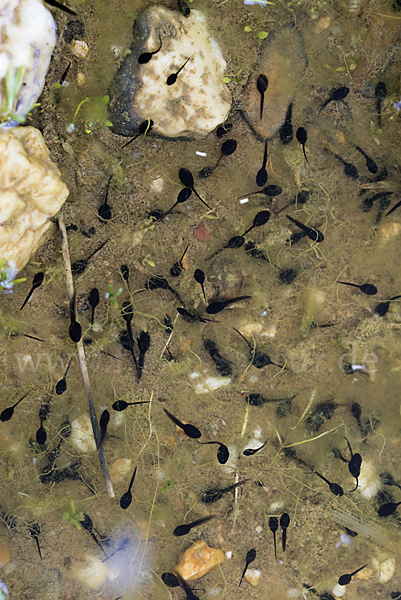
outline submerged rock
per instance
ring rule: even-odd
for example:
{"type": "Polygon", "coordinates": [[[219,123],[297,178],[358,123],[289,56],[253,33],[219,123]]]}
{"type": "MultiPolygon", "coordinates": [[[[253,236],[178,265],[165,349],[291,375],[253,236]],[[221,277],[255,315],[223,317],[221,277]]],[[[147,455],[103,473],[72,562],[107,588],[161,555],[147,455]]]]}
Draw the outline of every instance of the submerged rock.
{"type": "Polygon", "coordinates": [[[152,132],[168,138],[195,138],[204,136],[225,120],[231,107],[231,96],[222,80],[226,63],[216,42],[208,34],[204,15],[196,10],[191,10],[189,18],[185,18],[182,14],[159,5],[155,5],[144,10],[139,17],[134,32],[134,41],[129,54],[114,78],[111,88],[109,109],[114,133],[126,136],[136,135],[141,123],[150,118],[154,123],[152,132]],[[178,75],[173,83],[167,81],[173,73],[178,75]]]}
{"type": "Polygon", "coordinates": [[[285,120],[288,107],[291,102],[303,76],[307,62],[303,47],[303,40],[299,31],[295,29],[293,25],[286,25],[275,32],[270,33],[266,41],[266,45],[257,64],[253,70],[243,91],[241,100],[243,115],[256,135],[263,139],[271,139],[278,131],[285,120]],[[260,119],[261,94],[258,90],[257,83],[258,78],[261,74],[266,76],[269,84],[264,95],[264,103],[262,119],[260,119]]]}
{"type": "Polygon", "coordinates": [[[178,566],[173,570],[177,573],[185,580],[196,580],[203,576],[216,566],[225,560],[225,556],[222,550],[210,548],[204,540],[196,541],[196,544],[190,546],[180,557],[178,566]]]}

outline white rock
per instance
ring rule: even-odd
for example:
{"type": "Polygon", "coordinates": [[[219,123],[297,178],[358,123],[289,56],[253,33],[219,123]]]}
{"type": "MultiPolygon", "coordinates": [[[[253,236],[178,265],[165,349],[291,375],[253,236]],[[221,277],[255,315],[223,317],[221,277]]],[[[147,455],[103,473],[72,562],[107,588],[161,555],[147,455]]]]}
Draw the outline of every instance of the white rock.
{"type": "Polygon", "coordinates": [[[160,194],[161,193],[162,193],[165,187],[165,183],[163,178],[159,177],[156,177],[158,178],[152,180],[150,184],[151,189],[155,192],[160,194]]]}
{"type": "Polygon", "coordinates": [[[144,10],[138,17],[131,52],[126,58],[114,80],[109,109],[114,132],[126,136],[135,135],[141,123],[150,117],[154,121],[153,132],[166,137],[181,137],[190,138],[203,137],[226,119],[231,105],[231,96],[226,86],[222,81],[226,63],[216,41],[208,33],[204,15],[191,7],[190,17],[186,18],[179,12],[170,10],[160,5],[154,5],[144,10]],[[162,41],[162,48],[145,64],[138,64],[138,58],[142,53],[156,51],[162,41]],[[167,85],[167,78],[178,71],[188,58],[189,60],[172,85],[167,85]]]}
{"type": "Polygon", "coordinates": [[[92,431],[91,422],[89,416],[84,414],[79,417],[72,422],[71,425],[72,430],[70,435],[69,440],[79,451],[85,453],[96,450],[96,446],[92,431]]]}
{"type": "Polygon", "coordinates": [[[377,557],[372,559],[372,564],[374,568],[378,571],[378,578],[380,583],[385,583],[390,580],[393,576],[395,572],[396,565],[396,561],[395,557],[389,557],[387,553],[387,555],[383,554],[378,554],[377,557]]]}
{"type": "Polygon", "coordinates": [[[40,0],[2,0],[0,4],[0,29],[1,33],[0,52],[0,108],[1,120],[11,119],[14,124],[19,124],[13,118],[13,114],[23,118],[29,111],[41,93],[53,50],[56,42],[56,27],[52,15],[40,0]],[[11,74],[16,79],[19,68],[23,68],[22,84],[10,108],[6,102],[6,76],[11,74]]]}
{"type": "Polygon", "coordinates": [[[383,487],[382,482],[377,472],[375,464],[368,460],[364,460],[362,461],[360,477],[358,478],[359,482],[358,489],[363,497],[369,500],[374,498],[379,492],[383,487]]]}
{"type": "Polygon", "coordinates": [[[108,572],[108,566],[106,562],[102,562],[102,560],[90,554],[84,554],[82,561],[74,564],[71,570],[73,577],[79,580],[80,582],[94,590],[99,590],[100,588],[106,581],[108,572]]]}
{"type": "Polygon", "coordinates": [[[344,586],[337,584],[333,589],[333,593],[335,597],[341,597],[345,594],[347,590],[346,586],[344,586]]]}
{"type": "Polygon", "coordinates": [[[203,383],[198,383],[195,388],[196,393],[200,394],[204,394],[209,392],[214,391],[222,387],[228,386],[232,382],[231,378],[225,377],[207,377],[203,383]]]}
{"type": "Polygon", "coordinates": [[[255,587],[259,584],[259,580],[261,573],[259,570],[252,568],[248,568],[244,576],[245,579],[254,587],[255,587]]]}
{"type": "Polygon", "coordinates": [[[80,58],[85,58],[89,52],[89,48],[86,42],[82,40],[74,40],[71,45],[71,51],[74,56],[80,58]]]}
{"type": "Polygon", "coordinates": [[[53,228],[50,218],[57,213],[66,199],[69,192],[66,186],[61,180],[59,170],[51,160],[41,132],[33,127],[18,127],[0,131],[0,258],[14,261],[18,269],[22,269],[32,255],[46,240],[53,228]]]}

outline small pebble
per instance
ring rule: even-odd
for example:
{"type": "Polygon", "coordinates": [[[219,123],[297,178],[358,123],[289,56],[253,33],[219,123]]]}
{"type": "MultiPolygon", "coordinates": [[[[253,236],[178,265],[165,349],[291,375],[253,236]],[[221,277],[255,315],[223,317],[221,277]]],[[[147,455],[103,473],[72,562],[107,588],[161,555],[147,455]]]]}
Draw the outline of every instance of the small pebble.
{"type": "Polygon", "coordinates": [[[89,52],[89,48],[85,41],[79,40],[74,40],[71,45],[71,50],[72,54],[78,58],[85,58],[89,52]]]}
{"type": "Polygon", "coordinates": [[[259,580],[261,573],[259,570],[252,568],[248,568],[245,574],[244,578],[254,587],[255,587],[259,584],[259,580]]]}

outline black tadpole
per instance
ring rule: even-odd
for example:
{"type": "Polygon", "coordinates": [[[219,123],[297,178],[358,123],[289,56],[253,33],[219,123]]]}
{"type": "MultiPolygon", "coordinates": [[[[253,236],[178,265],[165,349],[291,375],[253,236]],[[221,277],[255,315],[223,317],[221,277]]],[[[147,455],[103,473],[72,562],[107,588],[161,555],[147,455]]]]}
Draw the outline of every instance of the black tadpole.
{"type": "Polygon", "coordinates": [[[57,395],[61,395],[65,392],[67,388],[66,379],[70,365],[72,360],[72,356],[71,356],[67,366],[67,368],[64,375],[62,379],[61,379],[56,383],[55,390],[57,395]]]}
{"type": "Polygon", "coordinates": [[[169,75],[167,79],[166,84],[169,86],[173,85],[176,81],[179,74],[189,61],[192,57],[191,55],[179,69],[178,71],[174,73],[169,75]]]}
{"type": "Polygon", "coordinates": [[[99,290],[96,288],[94,288],[90,291],[88,299],[90,305],[92,309],[91,324],[93,328],[94,318],[95,308],[98,306],[99,302],[99,290]]]}
{"type": "Polygon", "coordinates": [[[120,500],[120,507],[123,509],[127,509],[130,505],[132,501],[132,495],[131,491],[134,481],[137,470],[136,466],[127,491],[127,492],[124,493],[120,500]]]}
{"type": "Polygon", "coordinates": [[[209,260],[217,255],[225,249],[238,249],[243,246],[245,242],[245,238],[242,236],[233,236],[227,243],[226,245],[219,249],[209,257],[209,260]]]}
{"type": "Polygon", "coordinates": [[[139,358],[138,359],[138,381],[140,380],[143,372],[145,356],[146,352],[149,350],[150,344],[150,334],[146,331],[141,331],[138,337],[139,358]]]}
{"type": "Polygon", "coordinates": [[[215,169],[216,169],[220,162],[223,156],[228,156],[232,155],[235,151],[237,147],[237,143],[235,139],[227,139],[222,145],[221,149],[221,153],[219,158],[214,168],[215,169]]]}
{"type": "Polygon", "coordinates": [[[296,135],[297,141],[301,144],[303,151],[304,156],[307,163],[310,166],[309,162],[306,155],[305,146],[307,139],[307,133],[305,129],[306,128],[300,127],[297,130],[296,135]]]}
{"type": "Polygon", "coordinates": [[[374,310],[374,314],[375,314],[381,317],[386,315],[390,307],[391,300],[392,301],[401,298],[401,294],[396,296],[392,297],[389,301],[383,302],[377,304],[374,310]]]}
{"type": "Polygon", "coordinates": [[[289,144],[292,141],[293,137],[292,114],[292,108],[294,104],[290,103],[287,109],[285,120],[281,127],[279,131],[279,135],[281,142],[285,145],[289,144]]]}
{"type": "Polygon", "coordinates": [[[256,82],[257,88],[258,90],[261,95],[260,108],[260,119],[261,121],[263,117],[264,99],[265,91],[266,93],[268,86],[268,81],[267,77],[263,74],[260,74],[257,79],[257,84],[256,82]]]}
{"type": "Polygon", "coordinates": [[[386,85],[384,82],[380,82],[375,86],[376,107],[378,119],[378,124],[380,130],[381,128],[381,109],[382,101],[385,99],[386,95],[386,85]]]}
{"type": "Polygon", "coordinates": [[[196,439],[200,438],[202,434],[201,433],[198,428],[191,424],[185,424],[173,415],[165,408],[164,407],[164,411],[167,416],[179,427],[180,427],[189,438],[196,439]]]}
{"type": "Polygon", "coordinates": [[[276,547],[276,534],[278,527],[278,521],[277,517],[270,517],[269,522],[269,527],[273,534],[274,540],[274,549],[275,557],[277,560],[276,547]]]}
{"type": "Polygon", "coordinates": [[[335,101],[337,102],[342,100],[348,95],[349,91],[350,91],[348,87],[344,86],[333,91],[331,95],[324,103],[319,112],[320,113],[330,102],[335,101]]]}
{"type": "Polygon", "coordinates": [[[266,168],[267,160],[267,138],[265,141],[264,147],[264,151],[262,167],[259,170],[256,176],[256,183],[258,187],[262,187],[266,184],[268,176],[266,168]]]}
{"type": "Polygon", "coordinates": [[[277,364],[272,361],[268,355],[259,351],[252,347],[250,343],[237,329],[233,328],[242,338],[248,346],[250,351],[250,357],[253,365],[257,368],[262,368],[271,364],[285,370],[285,367],[277,364]]]}
{"type": "Polygon", "coordinates": [[[206,304],[206,298],[204,284],[205,279],[205,275],[203,271],[199,269],[196,269],[194,273],[194,277],[195,281],[201,285],[202,291],[204,296],[205,302],[206,304]]]}
{"type": "Polygon", "coordinates": [[[30,390],[12,406],[5,409],[0,413],[0,421],[5,422],[11,419],[14,413],[14,410],[17,405],[31,392],[33,388],[30,390]]]}
{"type": "Polygon", "coordinates": [[[266,440],[266,442],[261,446],[257,448],[248,448],[244,450],[243,451],[243,455],[246,456],[252,456],[256,453],[263,449],[266,445],[268,440],[266,440]]]}
{"type": "Polygon", "coordinates": [[[156,220],[161,221],[178,205],[178,204],[186,202],[188,200],[192,193],[192,188],[188,187],[185,187],[178,193],[176,202],[165,212],[161,213],[159,218],[156,220]]]}
{"type": "Polygon", "coordinates": [[[166,572],[161,575],[161,578],[164,584],[169,587],[179,587],[180,585],[179,581],[175,575],[170,572],[166,572]]]}
{"type": "Polygon", "coordinates": [[[41,419],[40,422],[40,426],[37,431],[36,434],[36,439],[37,443],[41,446],[45,444],[47,438],[47,434],[45,429],[43,426],[43,419],[41,419]]]}
{"type": "Polygon", "coordinates": [[[245,567],[242,574],[239,584],[240,587],[242,582],[242,581],[247,570],[249,565],[250,564],[255,560],[256,556],[256,550],[254,549],[252,549],[248,551],[246,557],[246,562],[245,567]]]}
{"type": "Polygon", "coordinates": [[[308,238],[315,242],[321,243],[320,242],[324,241],[324,235],[319,230],[315,228],[311,228],[302,223],[296,219],[288,215],[286,215],[287,218],[304,232],[308,238]]]}
{"type": "Polygon", "coordinates": [[[362,154],[362,155],[366,160],[366,165],[369,172],[373,174],[377,174],[378,168],[376,164],[360,147],[356,146],[355,145],[356,150],[362,154]]]}
{"type": "Polygon", "coordinates": [[[269,221],[270,217],[271,216],[269,211],[265,210],[260,212],[254,217],[252,226],[247,229],[242,235],[241,237],[245,236],[247,234],[252,230],[257,227],[259,227],[265,224],[269,221]]]}
{"type": "Polygon", "coordinates": [[[40,534],[40,527],[38,523],[37,522],[33,522],[28,524],[28,529],[32,537],[35,539],[37,546],[40,558],[42,561],[42,556],[38,538],[40,534]]]}
{"type": "Polygon", "coordinates": [[[350,574],[345,574],[339,577],[338,584],[344,586],[350,583],[353,575],[354,575],[363,569],[368,565],[366,563],[365,565],[357,569],[353,572],[350,574]]]}
{"type": "Polygon", "coordinates": [[[130,290],[129,281],[129,275],[130,273],[129,268],[128,266],[124,264],[125,265],[121,265],[120,270],[121,275],[123,279],[127,284],[128,290],[130,290]]]}
{"type": "Polygon", "coordinates": [[[359,174],[357,168],[352,164],[345,161],[342,157],[326,148],[326,151],[331,154],[335,157],[342,163],[344,167],[344,174],[354,180],[358,180],[359,174]]]}
{"type": "Polygon", "coordinates": [[[350,452],[351,458],[348,462],[348,468],[350,473],[356,480],[356,487],[349,492],[353,492],[357,489],[359,484],[358,480],[360,473],[362,461],[362,456],[358,453],[353,453],[349,442],[347,438],[344,438],[346,441],[350,452]]]}
{"type": "Polygon", "coordinates": [[[220,322],[215,320],[209,319],[202,317],[196,313],[191,313],[182,307],[178,307],[177,312],[182,316],[185,321],[192,323],[199,321],[204,323],[209,322],[220,322]]]}
{"type": "Polygon", "coordinates": [[[256,192],[246,194],[242,194],[241,196],[236,199],[241,198],[245,196],[249,196],[259,194],[263,194],[269,197],[275,197],[281,194],[283,189],[279,186],[272,184],[271,184],[256,192]]]}
{"type": "Polygon", "coordinates": [[[207,314],[216,314],[221,311],[228,306],[242,300],[251,298],[251,296],[240,296],[224,301],[217,301],[209,304],[206,309],[207,314]]]}
{"type": "Polygon", "coordinates": [[[92,538],[100,549],[101,549],[104,554],[105,554],[105,552],[102,545],[94,533],[93,529],[94,530],[98,533],[100,539],[101,538],[102,540],[102,537],[96,529],[94,528],[92,520],[85,512],[83,520],[79,521],[80,525],[81,523],[82,528],[89,532],[92,538]]]}
{"type": "Polygon", "coordinates": [[[341,486],[335,483],[333,483],[328,480],[323,476],[317,472],[314,468],[312,468],[312,472],[314,473],[320,478],[328,484],[329,486],[330,491],[336,496],[343,496],[344,492],[341,486]]]}
{"type": "Polygon", "coordinates": [[[112,212],[111,208],[107,203],[110,185],[113,175],[110,175],[106,185],[106,191],[105,198],[103,204],[99,207],[98,211],[98,215],[100,219],[106,221],[110,220],[112,216],[112,212]]]}
{"type": "Polygon", "coordinates": [[[287,533],[287,529],[289,526],[290,522],[290,518],[288,514],[289,513],[283,513],[281,516],[280,521],[280,525],[282,529],[282,548],[283,552],[285,552],[286,546],[287,533]]]}
{"type": "Polygon", "coordinates": [[[214,518],[215,515],[212,515],[204,517],[195,520],[188,524],[185,524],[178,526],[174,529],[173,534],[175,537],[179,537],[185,535],[189,533],[191,529],[208,521],[214,518]]]}
{"type": "Polygon", "coordinates": [[[145,52],[138,56],[138,63],[141,64],[145,64],[149,62],[155,54],[156,54],[161,50],[162,46],[162,41],[160,36],[159,34],[159,38],[160,44],[158,49],[154,51],[150,52],[145,52]]]}
{"type": "Polygon", "coordinates": [[[80,259],[72,264],[71,266],[71,270],[73,275],[79,275],[83,273],[86,269],[88,265],[89,260],[105,246],[108,242],[108,240],[107,240],[101,244],[98,248],[85,259],[80,259]]]}
{"type": "Polygon", "coordinates": [[[391,502],[389,503],[384,504],[379,508],[378,512],[378,516],[382,517],[386,517],[391,515],[395,512],[397,508],[401,503],[401,502],[395,503],[391,502]]]}
{"type": "MultiPolygon", "coordinates": [[[[211,357],[215,364],[217,372],[223,377],[228,377],[232,375],[232,369],[228,361],[219,354],[218,348],[215,342],[210,339],[204,339],[204,347],[211,357]]],[[[228,455],[227,458],[228,461],[228,455]]]]}
{"type": "Polygon", "coordinates": [[[124,301],[121,310],[121,314],[126,323],[127,332],[129,343],[130,349],[134,362],[137,373],[138,373],[138,364],[134,352],[134,339],[132,331],[131,322],[133,315],[133,309],[132,304],[128,301],[124,301]]]}
{"type": "Polygon", "coordinates": [[[44,278],[44,272],[40,272],[34,275],[32,286],[28,294],[21,307],[20,308],[21,311],[30,298],[35,289],[36,289],[42,285],[44,278]]]}
{"type": "Polygon", "coordinates": [[[179,178],[182,184],[188,188],[190,188],[192,192],[196,193],[195,194],[202,203],[209,209],[211,209],[211,207],[201,198],[197,192],[194,187],[194,179],[192,173],[186,168],[180,168],[179,173],[179,178]]]}
{"type": "Polygon", "coordinates": [[[153,291],[157,289],[165,289],[171,292],[177,299],[181,304],[185,304],[184,303],[178,293],[171,287],[166,279],[162,276],[155,276],[148,279],[145,284],[145,288],[149,291],[153,291]]]}
{"type": "Polygon", "coordinates": [[[229,451],[227,446],[217,441],[210,441],[208,442],[198,442],[199,444],[204,445],[208,445],[215,444],[219,445],[219,448],[217,454],[217,459],[219,463],[223,465],[227,463],[229,459],[229,451]]]}
{"type": "Polygon", "coordinates": [[[98,452],[102,447],[106,436],[107,431],[107,427],[110,419],[110,414],[108,410],[103,410],[102,414],[101,415],[99,423],[100,433],[100,437],[98,441],[96,448],[98,452]]]}
{"type": "Polygon", "coordinates": [[[216,488],[211,489],[205,492],[202,496],[202,502],[207,503],[213,503],[221,499],[224,494],[232,490],[246,482],[250,479],[245,479],[241,481],[222,489],[216,488]]]}
{"type": "Polygon", "coordinates": [[[170,275],[173,277],[178,277],[184,269],[182,262],[183,259],[189,247],[189,243],[185,249],[180,258],[177,262],[174,263],[170,270],[170,275]]]}
{"type": "Polygon", "coordinates": [[[127,402],[123,400],[119,400],[115,402],[114,402],[112,406],[113,409],[120,412],[124,410],[129,406],[137,405],[141,404],[150,403],[150,401],[127,402]]]}
{"type": "Polygon", "coordinates": [[[125,144],[122,147],[122,149],[126,147],[134,141],[141,135],[145,135],[149,132],[150,132],[153,127],[154,123],[153,120],[149,119],[143,122],[142,122],[139,128],[139,133],[130,140],[125,144]]]}
{"type": "Polygon", "coordinates": [[[376,295],[378,290],[377,289],[373,284],[366,283],[361,285],[356,284],[347,282],[339,281],[337,281],[337,283],[349,286],[358,288],[360,291],[366,295],[376,295]]]}
{"type": "Polygon", "coordinates": [[[75,16],[78,14],[75,11],[68,7],[60,3],[56,0],[45,0],[46,4],[55,8],[59,9],[67,14],[75,16]]]}

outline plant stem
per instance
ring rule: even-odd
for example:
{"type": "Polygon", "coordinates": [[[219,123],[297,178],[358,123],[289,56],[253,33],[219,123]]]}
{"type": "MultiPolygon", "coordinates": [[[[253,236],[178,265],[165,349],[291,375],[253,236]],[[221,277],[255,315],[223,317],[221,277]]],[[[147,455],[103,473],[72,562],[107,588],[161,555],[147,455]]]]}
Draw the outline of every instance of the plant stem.
{"type": "MultiPolygon", "coordinates": [[[[97,447],[100,443],[100,432],[89,378],[82,339],[76,344],[78,353],[78,360],[84,387],[94,437],[97,447]]],[[[61,238],[62,250],[65,266],[68,293],[70,300],[74,295],[74,287],[71,268],[66,230],[62,213],[59,216],[59,225],[61,238]]],[[[103,447],[98,451],[99,460],[108,496],[112,498],[115,496],[109,472],[103,447]]]]}

